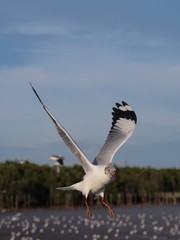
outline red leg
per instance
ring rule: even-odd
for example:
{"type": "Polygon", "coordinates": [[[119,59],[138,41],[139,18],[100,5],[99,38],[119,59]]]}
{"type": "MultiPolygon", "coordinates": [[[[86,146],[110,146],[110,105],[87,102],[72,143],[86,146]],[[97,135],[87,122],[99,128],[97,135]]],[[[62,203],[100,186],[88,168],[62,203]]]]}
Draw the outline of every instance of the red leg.
{"type": "Polygon", "coordinates": [[[87,209],[86,214],[87,218],[91,218],[92,216],[90,208],[87,201],[87,197],[85,200],[85,204],[87,209]]]}
{"type": "Polygon", "coordinates": [[[104,197],[101,197],[101,203],[108,208],[110,216],[113,217],[115,217],[115,214],[111,207],[104,201],[104,197]]]}

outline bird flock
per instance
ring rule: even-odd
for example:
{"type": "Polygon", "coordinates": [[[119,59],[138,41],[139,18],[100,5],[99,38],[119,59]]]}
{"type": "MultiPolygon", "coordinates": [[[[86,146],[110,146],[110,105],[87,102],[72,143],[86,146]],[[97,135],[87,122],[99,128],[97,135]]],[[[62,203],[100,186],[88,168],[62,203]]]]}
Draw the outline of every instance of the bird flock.
{"type": "Polygon", "coordinates": [[[156,206],[158,207],[148,207],[144,208],[138,207],[116,209],[117,214],[115,219],[106,215],[101,210],[97,209],[97,215],[91,219],[84,218],[81,214],[82,209],[72,210],[58,210],[30,211],[14,213],[1,213],[0,218],[0,235],[3,240],[14,240],[18,239],[25,240],[39,240],[54,239],[52,240],[61,239],[87,239],[96,240],[101,239],[106,240],[115,239],[126,240],[130,239],[137,240],[143,239],[148,240],[155,240],[164,239],[162,240],[180,239],[180,215],[178,211],[178,206],[170,206],[162,207],[156,206]]]}

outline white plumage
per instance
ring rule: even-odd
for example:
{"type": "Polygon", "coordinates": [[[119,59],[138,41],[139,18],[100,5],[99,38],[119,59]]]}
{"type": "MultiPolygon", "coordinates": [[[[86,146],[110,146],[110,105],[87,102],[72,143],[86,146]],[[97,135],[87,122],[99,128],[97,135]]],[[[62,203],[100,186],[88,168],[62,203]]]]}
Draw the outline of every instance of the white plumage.
{"type": "Polygon", "coordinates": [[[87,217],[91,217],[91,211],[88,204],[87,199],[90,192],[96,196],[96,197],[100,196],[102,204],[107,207],[111,216],[115,216],[115,215],[112,209],[104,200],[104,194],[105,186],[109,183],[115,179],[116,170],[113,164],[111,163],[114,156],[117,151],[128,139],[132,134],[134,130],[137,119],[135,112],[131,108],[128,104],[123,101],[122,100],[122,104],[116,103],[116,107],[114,107],[112,113],[113,117],[112,126],[110,130],[106,140],[93,162],[93,163],[90,162],[82,151],[69,134],[63,127],[54,117],[47,108],[42,101],[30,82],[31,87],[45,110],[54,123],[57,129],[59,134],[75,156],[78,158],[85,172],[85,174],[82,181],[66,187],[60,187],[56,189],[61,190],[77,190],[81,192],[85,197],[85,204],[87,208],[87,217]]]}

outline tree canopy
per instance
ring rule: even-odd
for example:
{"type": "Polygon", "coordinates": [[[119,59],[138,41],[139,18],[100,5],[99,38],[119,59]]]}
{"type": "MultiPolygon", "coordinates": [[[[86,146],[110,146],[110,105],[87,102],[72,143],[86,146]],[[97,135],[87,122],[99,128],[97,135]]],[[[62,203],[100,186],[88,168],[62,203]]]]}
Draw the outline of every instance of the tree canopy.
{"type": "MultiPolygon", "coordinates": [[[[56,175],[56,166],[39,165],[26,161],[22,164],[18,161],[7,161],[0,164],[0,209],[5,208],[18,208],[66,206],[67,207],[78,206],[82,204],[83,199],[78,191],[69,191],[65,192],[56,190],[56,187],[61,186],[67,186],[79,181],[83,178],[84,173],[82,167],[76,165],[72,167],[65,166],[61,167],[60,175],[56,175]]],[[[106,187],[105,199],[111,203],[117,205],[123,204],[153,203],[162,203],[164,198],[162,193],[170,193],[180,192],[180,169],[170,168],[172,169],[159,169],[131,167],[125,167],[121,168],[117,168],[117,180],[106,187]]]]}

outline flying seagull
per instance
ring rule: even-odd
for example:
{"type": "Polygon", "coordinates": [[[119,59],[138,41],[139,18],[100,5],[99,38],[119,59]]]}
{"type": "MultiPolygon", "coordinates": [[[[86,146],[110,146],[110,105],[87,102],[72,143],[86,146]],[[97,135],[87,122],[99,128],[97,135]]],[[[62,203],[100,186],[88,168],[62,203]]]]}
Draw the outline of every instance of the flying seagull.
{"type": "Polygon", "coordinates": [[[135,113],[129,105],[124,101],[120,104],[116,102],[116,107],[113,107],[112,118],[112,125],[104,144],[97,155],[92,164],[87,158],[83,152],[70,135],[65,129],[56,119],[47,108],[42,101],[34,88],[30,82],[32,89],[42,105],[44,109],[54,123],[60,136],[73,153],[79,160],[84,170],[85,174],[82,181],[76,183],[70,186],[56,188],[59,190],[77,190],[81,192],[85,196],[86,214],[88,218],[92,217],[91,210],[88,204],[88,196],[90,192],[96,197],[100,197],[102,205],[106,206],[108,208],[110,216],[114,217],[115,214],[111,207],[105,202],[104,197],[104,193],[106,185],[113,181],[116,177],[116,169],[112,162],[113,157],[117,151],[129,138],[132,134],[135,128],[137,122],[137,118],[135,113]]]}

